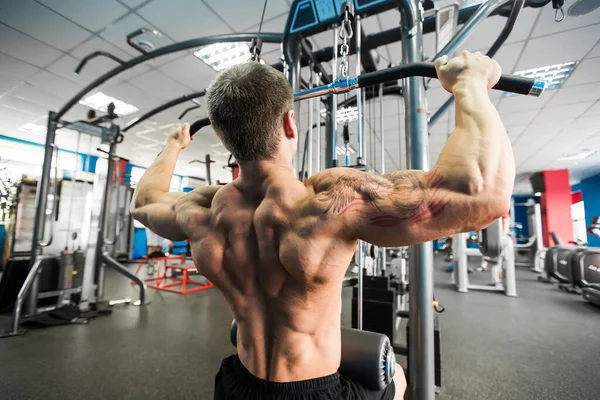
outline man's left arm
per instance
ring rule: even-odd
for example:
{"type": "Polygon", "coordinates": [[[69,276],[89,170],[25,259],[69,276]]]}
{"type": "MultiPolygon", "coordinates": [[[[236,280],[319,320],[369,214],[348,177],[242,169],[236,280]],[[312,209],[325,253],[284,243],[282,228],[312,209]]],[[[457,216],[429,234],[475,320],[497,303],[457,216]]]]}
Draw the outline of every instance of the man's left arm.
{"type": "Polygon", "coordinates": [[[192,141],[189,132],[189,123],[175,127],[169,135],[165,147],[161,153],[146,171],[138,183],[130,206],[130,210],[133,217],[158,235],[171,240],[186,240],[189,236],[188,227],[192,213],[209,208],[219,187],[201,187],[189,193],[169,192],[170,184],[174,171],[179,153],[192,141]]]}

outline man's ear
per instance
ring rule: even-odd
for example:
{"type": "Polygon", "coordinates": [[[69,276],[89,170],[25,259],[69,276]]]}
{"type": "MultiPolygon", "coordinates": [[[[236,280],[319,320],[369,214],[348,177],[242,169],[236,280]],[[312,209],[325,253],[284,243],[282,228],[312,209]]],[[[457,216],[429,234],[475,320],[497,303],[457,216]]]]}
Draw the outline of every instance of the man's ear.
{"type": "Polygon", "coordinates": [[[293,110],[289,110],[284,116],[283,126],[284,128],[284,132],[287,138],[292,139],[296,137],[297,135],[297,130],[295,122],[295,111],[293,110]]]}

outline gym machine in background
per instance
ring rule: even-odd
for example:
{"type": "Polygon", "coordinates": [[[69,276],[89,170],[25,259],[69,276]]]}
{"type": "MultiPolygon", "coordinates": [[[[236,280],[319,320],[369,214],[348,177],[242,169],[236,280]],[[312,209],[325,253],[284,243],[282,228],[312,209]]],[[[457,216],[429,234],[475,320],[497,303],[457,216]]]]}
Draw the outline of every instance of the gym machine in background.
{"type": "Polygon", "coordinates": [[[503,219],[499,219],[489,227],[479,233],[479,249],[473,249],[467,248],[465,234],[461,233],[454,235],[453,239],[454,257],[454,273],[452,279],[460,293],[466,293],[470,290],[492,291],[504,293],[507,297],[517,297],[514,252],[514,242],[511,234],[503,228],[503,219]],[[490,282],[486,285],[475,285],[469,283],[468,256],[482,257],[482,261],[486,264],[490,271],[490,282]]]}
{"type": "MultiPolygon", "coordinates": [[[[64,307],[76,306],[77,310],[71,308],[64,320],[68,323],[84,323],[88,320],[79,312],[97,311],[116,304],[144,305],[148,303],[145,283],[110,256],[105,245],[117,245],[121,228],[115,229],[115,235],[112,239],[105,238],[112,189],[120,180],[115,180],[115,164],[121,164],[115,153],[116,145],[124,140],[119,127],[112,122],[117,116],[112,103],[108,108],[108,114],[98,118],[90,115],[87,121],[69,122],[59,119],[53,111],[49,114],[45,153],[42,174],[37,186],[35,216],[31,238],[31,251],[29,259],[21,257],[18,261],[29,263],[30,269],[16,297],[13,308],[11,329],[1,337],[10,337],[27,332],[19,326],[25,317],[31,319],[44,312],[60,310],[64,307]],[[78,131],[78,143],[83,132],[87,134],[100,139],[101,146],[98,150],[105,154],[104,162],[106,166],[104,171],[97,165],[91,190],[79,190],[76,186],[77,171],[72,172],[70,191],[60,203],[68,205],[64,213],[69,218],[64,229],[55,229],[56,211],[59,207],[58,147],[55,143],[56,131],[60,128],[78,131]],[[130,299],[104,301],[104,265],[109,267],[136,283],[139,287],[139,300],[134,302],[130,299]],[[67,245],[59,250],[51,247],[56,238],[62,234],[67,234],[67,245]],[[83,215],[70,215],[76,198],[82,203],[83,215]],[[44,290],[44,284],[50,280],[50,290],[44,290]],[[50,179],[53,162],[54,166],[54,178],[50,179]],[[57,289],[52,288],[53,281],[57,281],[57,289]],[[80,228],[72,228],[72,223],[80,228]]],[[[87,154],[87,164],[84,170],[86,179],[81,184],[88,188],[87,176],[89,171],[90,147],[87,154]]],[[[120,202],[116,201],[114,205],[118,212],[120,202]]]]}
{"type": "MultiPolygon", "coordinates": [[[[543,269],[543,264],[538,261],[543,259],[546,250],[543,243],[542,236],[542,221],[540,204],[536,203],[534,199],[530,199],[525,203],[513,204],[511,208],[513,211],[515,206],[522,206],[526,207],[527,217],[529,236],[526,243],[515,243],[515,255],[516,259],[515,264],[519,266],[531,267],[533,271],[541,273],[543,269]]],[[[523,226],[514,225],[520,233],[523,226]]],[[[516,240],[520,239],[520,235],[517,235],[516,240]]],[[[511,216],[514,218],[514,211],[511,216]]]]}

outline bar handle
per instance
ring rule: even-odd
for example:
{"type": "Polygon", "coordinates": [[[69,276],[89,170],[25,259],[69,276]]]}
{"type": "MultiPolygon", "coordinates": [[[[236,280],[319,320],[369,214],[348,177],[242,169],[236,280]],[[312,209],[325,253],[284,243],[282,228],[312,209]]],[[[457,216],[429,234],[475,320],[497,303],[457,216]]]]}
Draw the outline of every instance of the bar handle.
{"type": "Polygon", "coordinates": [[[58,153],[59,149],[56,144],[52,143],[51,146],[54,150],[55,169],[54,178],[54,198],[52,206],[52,211],[50,221],[50,236],[48,241],[44,242],[40,240],[37,245],[40,247],[46,247],[50,246],[53,240],[53,236],[54,226],[57,209],[58,199],[57,200],[58,192],[58,153]]]}
{"type": "Polygon", "coordinates": [[[205,117],[194,122],[190,127],[190,136],[194,136],[199,130],[207,126],[211,125],[211,123],[208,117],[205,117]]]}
{"type": "MultiPolygon", "coordinates": [[[[358,77],[358,83],[360,87],[372,86],[384,82],[407,78],[407,77],[420,76],[438,79],[437,74],[433,63],[419,62],[417,63],[411,63],[363,74],[358,77]]],[[[526,95],[540,96],[545,88],[545,82],[529,78],[518,76],[503,74],[499,81],[492,89],[526,95]]]]}

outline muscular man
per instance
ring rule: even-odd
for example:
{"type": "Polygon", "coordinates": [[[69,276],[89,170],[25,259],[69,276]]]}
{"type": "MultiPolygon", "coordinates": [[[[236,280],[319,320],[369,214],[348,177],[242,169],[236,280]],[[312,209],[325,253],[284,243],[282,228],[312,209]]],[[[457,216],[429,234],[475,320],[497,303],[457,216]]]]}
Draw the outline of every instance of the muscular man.
{"type": "Polygon", "coordinates": [[[239,178],[224,187],[201,187],[190,193],[169,193],[169,185],[179,153],[191,142],[188,124],[173,129],[162,153],[148,169],[138,184],[131,208],[134,217],[159,235],[174,240],[190,239],[193,259],[201,272],[223,293],[238,323],[237,354],[224,360],[215,382],[215,399],[401,399],[405,389],[403,371],[396,374],[396,381],[383,392],[373,392],[338,374],[341,352],[341,303],[342,281],[359,239],[381,246],[402,246],[415,244],[460,232],[482,229],[507,212],[514,180],[514,162],[510,143],[499,116],[486,93],[499,80],[500,67],[489,58],[465,52],[455,59],[442,58],[435,64],[443,87],[456,97],[456,127],[431,171],[400,171],[378,176],[346,168],[336,168],[317,173],[304,183],[296,179],[292,167],[298,141],[291,89],[284,76],[270,67],[252,62],[235,66],[221,73],[212,84],[207,95],[208,112],[214,130],[239,163],[241,171],[239,178]]]}

